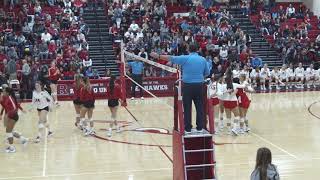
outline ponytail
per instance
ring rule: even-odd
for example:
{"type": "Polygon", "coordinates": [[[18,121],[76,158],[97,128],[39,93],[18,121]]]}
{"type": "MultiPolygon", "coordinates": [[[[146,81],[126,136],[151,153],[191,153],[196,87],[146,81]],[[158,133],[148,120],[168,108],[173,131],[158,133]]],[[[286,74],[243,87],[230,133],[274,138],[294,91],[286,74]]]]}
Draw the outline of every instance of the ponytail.
{"type": "Polygon", "coordinates": [[[110,94],[113,94],[114,93],[115,81],[116,77],[112,75],[110,79],[109,86],[110,90],[110,94]]]}

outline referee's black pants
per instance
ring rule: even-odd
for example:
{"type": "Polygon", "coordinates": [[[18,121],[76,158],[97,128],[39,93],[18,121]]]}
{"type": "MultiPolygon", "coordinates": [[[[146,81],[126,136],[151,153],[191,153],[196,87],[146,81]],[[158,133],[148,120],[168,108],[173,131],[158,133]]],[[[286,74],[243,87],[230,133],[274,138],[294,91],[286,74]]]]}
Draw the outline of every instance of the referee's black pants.
{"type": "Polygon", "coordinates": [[[131,86],[132,94],[131,92],[132,97],[135,97],[136,93],[135,91],[136,87],[137,85],[140,92],[140,97],[143,97],[143,92],[142,88],[141,88],[136,84],[140,84],[138,85],[142,86],[142,74],[132,74],[132,79],[137,83],[132,82],[132,88],[131,86]]]}
{"type": "Polygon", "coordinates": [[[183,83],[182,94],[183,98],[184,116],[185,131],[191,131],[192,127],[191,115],[192,107],[192,101],[194,102],[196,110],[196,120],[197,130],[201,130],[203,129],[204,119],[204,99],[203,92],[204,84],[202,83],[183,83]]]}

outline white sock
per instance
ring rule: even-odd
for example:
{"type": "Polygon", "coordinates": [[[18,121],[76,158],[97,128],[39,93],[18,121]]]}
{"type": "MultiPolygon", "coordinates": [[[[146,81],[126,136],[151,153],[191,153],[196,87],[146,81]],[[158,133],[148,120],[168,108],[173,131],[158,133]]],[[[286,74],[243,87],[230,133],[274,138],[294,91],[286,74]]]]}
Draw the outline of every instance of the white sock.
{"type": "Polygon", "coordinates": [[[233,128],[236,129],[239,127],[239,117],[235,117],[234,119],[233,128]]]}

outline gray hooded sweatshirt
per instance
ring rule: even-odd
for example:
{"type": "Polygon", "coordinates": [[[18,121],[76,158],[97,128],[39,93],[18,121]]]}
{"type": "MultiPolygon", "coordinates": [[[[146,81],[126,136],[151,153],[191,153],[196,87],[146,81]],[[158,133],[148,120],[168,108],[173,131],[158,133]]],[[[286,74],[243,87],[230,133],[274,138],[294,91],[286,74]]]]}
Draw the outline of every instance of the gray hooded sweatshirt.
{"type": "MultiPolygon", "coordinates": [[[[267,180],[280,180],[280,178],[279,174],[275,165],[271,164],[269,164],[267,170],[267,180]]],[[[260,180],[260,173],[259,169],[260,168],[256,169],[252,172],[250,180],[260,180]]]]}

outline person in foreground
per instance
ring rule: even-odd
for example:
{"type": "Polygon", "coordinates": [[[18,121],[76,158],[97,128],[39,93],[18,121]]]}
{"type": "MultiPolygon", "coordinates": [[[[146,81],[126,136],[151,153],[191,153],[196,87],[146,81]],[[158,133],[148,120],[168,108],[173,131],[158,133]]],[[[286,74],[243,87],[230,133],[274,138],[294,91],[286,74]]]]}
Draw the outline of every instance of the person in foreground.
{"type": "Polygon", "coordinates": [[[267,148],[263,147],[258,149],[256,159],[256,165],[254,171],[252,172],[250,180],[280,180],[280,177],[276,167],[273,163],[272,165],[272,158],[271,151],[267,148]]]}
{"type": "Polygon", "coordinates": [[[210,74],[207,62],[205,58],[201,56],[197,53],[197,45],[193,43],[190,43],[189,48],[189,55],[172,56],[164,55],[160,55],[154,52],[151,53],[150,56],[157,59],[157,58],[166,61],[170,61],[171,63],[180,65],[182,69],[182,83],[183,81],[182,92],[183,100],[184,116],[185,134],[191,133],[192,125],[191,121],[192,101],[194,102],[197,114],[196,115],[197,133],[203,133],[205,113],[204,115],[204,96],[203,98],[204,90],[204,81],[206,77],[210,74]]]}

